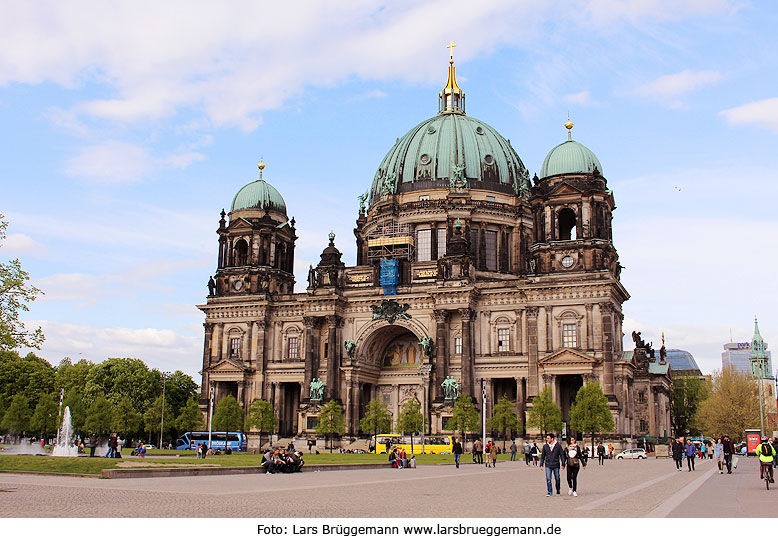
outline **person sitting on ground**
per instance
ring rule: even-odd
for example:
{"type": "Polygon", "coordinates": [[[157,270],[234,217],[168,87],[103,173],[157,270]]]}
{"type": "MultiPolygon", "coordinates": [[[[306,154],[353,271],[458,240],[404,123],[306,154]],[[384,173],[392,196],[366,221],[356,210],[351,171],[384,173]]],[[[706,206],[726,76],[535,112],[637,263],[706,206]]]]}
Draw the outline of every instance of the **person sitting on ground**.
{"type": "Polygon", "coordinates": [[[145,457],[145,455],[147,451],[147,449],[145,445],[142,441],[139,441],[137,448],[136,455],[141,458],[145,457]]]}
{"type": "Polygon", "coordinates": [[[273,451],[269,447],[265,454],[263,455],[263,459],[261,465],[266,468],[266,474],[273,474],[276,472],[275,465],[273,458],[273,451]]]}

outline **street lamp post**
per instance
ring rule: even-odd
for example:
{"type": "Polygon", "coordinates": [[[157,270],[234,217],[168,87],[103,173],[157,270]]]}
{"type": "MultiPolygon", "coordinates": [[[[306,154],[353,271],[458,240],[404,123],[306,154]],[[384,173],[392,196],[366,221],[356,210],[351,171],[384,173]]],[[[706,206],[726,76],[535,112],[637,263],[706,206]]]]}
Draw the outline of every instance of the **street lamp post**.
{"type": "Polygon", "coordinates": [[[169,375],[168,371],[162,373],[163,385],[162,403],[161,414],[160,435],[159,440],[159,444],[158,448],[162,450],[162,445],[164,422],[164,418],[165,396],[165,390],[166,380],[169,375]]]}

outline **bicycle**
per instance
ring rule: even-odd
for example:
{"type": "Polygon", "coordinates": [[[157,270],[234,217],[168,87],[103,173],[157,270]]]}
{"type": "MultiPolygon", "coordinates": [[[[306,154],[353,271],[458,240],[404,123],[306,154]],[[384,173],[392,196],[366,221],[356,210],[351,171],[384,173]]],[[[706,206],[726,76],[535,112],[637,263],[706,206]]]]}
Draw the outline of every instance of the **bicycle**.
{"type": "Polygon", "coordinates": [[[773,481],[773,476],[772,463],[764,463],[760,461],[760,477],[765,480],[766,488],[769,492],[770,485],[773,481]]]}

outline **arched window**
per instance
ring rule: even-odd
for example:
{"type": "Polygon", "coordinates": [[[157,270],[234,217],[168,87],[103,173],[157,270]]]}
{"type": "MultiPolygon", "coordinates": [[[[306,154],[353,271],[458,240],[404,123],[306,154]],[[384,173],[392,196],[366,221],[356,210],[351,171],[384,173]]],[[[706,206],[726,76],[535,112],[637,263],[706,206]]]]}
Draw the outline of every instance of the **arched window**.
{"type": "Polygon", "coordinates": [[[236,242],[234,249],[234,266],[239,267],[244,266],[248,264],[248,244],[244,239],[240,239],[240,240],[236,242]]]}
{"type": "Polygon", "coordinates": [[[576,227],[577,219],[575,211],[569,208],[563,208],[558,214],[558,218],[559,240],[574,240],[576,237],[576,227]]]}

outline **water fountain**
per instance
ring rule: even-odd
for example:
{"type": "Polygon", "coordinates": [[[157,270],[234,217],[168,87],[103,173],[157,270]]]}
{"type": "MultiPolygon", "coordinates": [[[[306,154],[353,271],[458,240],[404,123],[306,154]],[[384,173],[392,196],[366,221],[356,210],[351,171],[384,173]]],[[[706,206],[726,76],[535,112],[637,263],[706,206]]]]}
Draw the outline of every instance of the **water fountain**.
{"type": "Polygon", "coordinates": [[[72,444],[73,436],[73,432],[69,407],[66,406],[64,412],[61,427],[57,438],[57,442],[52,451],[52,456],[70,457],[74,457],[78,456],[78,447],[72,444]]]}

